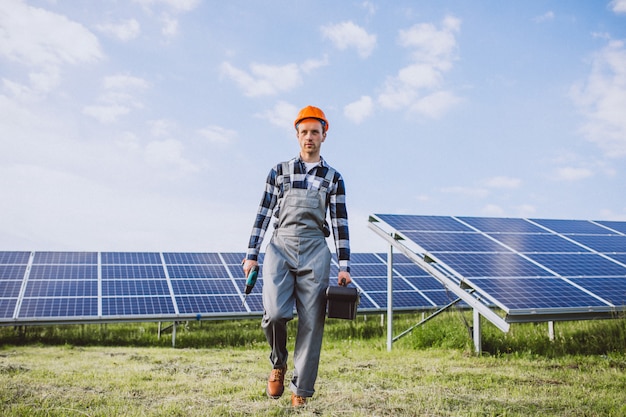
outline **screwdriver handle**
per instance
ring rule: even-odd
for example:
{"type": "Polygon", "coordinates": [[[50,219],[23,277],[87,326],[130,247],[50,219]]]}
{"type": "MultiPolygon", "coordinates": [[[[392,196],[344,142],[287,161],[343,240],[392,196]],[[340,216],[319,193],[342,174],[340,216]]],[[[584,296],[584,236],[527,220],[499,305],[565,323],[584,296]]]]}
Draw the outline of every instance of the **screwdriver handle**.
{"type": "Polygon", "coordinates": [[[250,294],[256,283],[258,276],[259,269],[258,265],[254,265],[249,272],[246,280],[245,293],[246,295],[250,294]]]}

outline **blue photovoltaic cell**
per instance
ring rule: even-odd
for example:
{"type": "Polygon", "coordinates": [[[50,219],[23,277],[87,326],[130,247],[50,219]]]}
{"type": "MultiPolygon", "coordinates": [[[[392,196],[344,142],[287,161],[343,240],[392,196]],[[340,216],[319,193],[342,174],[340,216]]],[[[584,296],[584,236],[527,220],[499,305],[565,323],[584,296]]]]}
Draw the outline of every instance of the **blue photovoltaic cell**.
{"type": "Polygon", "coordinates": [[[15,310],[16,302],[17,304],[17,299],[6,299],[0,298],[0,318],[5,319],[11,319],[13,316],[15,310]]]}
{"type": "Polygon", "coordinates": [[[165,273],[162,266],[158,265],[104,265],[101,267],[102,273],[102,279],[127,279],[131,278],[136,279],[144,279],[165,278],[165,273]]]}
{"type": "Polygon", "coordinates": [[[538,233],[545,232],[543,229],[523,219],[507,218],[494,218],[472,217],[460,217],[458,218],[485,233],[538,233]]]}
{"type": "Polygon", "coordinates": [[[596,223],[602,224],[603,225],[615,231],[619,232],[623,234],[626,234],[626,222],[612,221],[597,221],[596,223]]]}
{"type": "Polygon", "coordinates": [[[63,265],[33,265],[29,275],[29,280],[48,279],[46,280],[54,279],[65,280],[69,279],[76,280],[80,280],[97,279],[97,265],[63,265]]]}
{"type": "Polygon", "coordinates": [[[626,254],[614,254],[610,253],[612,254],[607,254],[606,256],[619,262],[624,265],[626,265],[626,254]]]}
{"type": "Polygon", "coordinates": [[[22,285],[22,281],[12,280],[0,280],[0,297],[5,298],[14,297],[18,296],[22,285]]]}
{"type": "Polygon", "coordinates": [[[238,296],[177,296],[176,299],[180,312],[184,314],[204,314],[227,313],[244,313],[248,311],[242,305],[242,299],[238,296]]]}
{"type": "Polygon", "coordinates": [[[381,263],[377,265],[367,264],[361,265],[357,264],[351,265],[351,275],[354,275],[354,277],[376,277],[374,276],[383,277],[387,277],[387,266],[381,263]]]}
{"type": "Polygon", "coordinates": [[[585,220],[564,220],[542,219],[530,219],[533,221],[557,233],[566,234],[610,234],[609,230],[585,220]]]}
{"type": "Polygon", "coordinates": [[[455,270],[466,278],[473,277],[530,277],[551,275],[547,271],[516,254],[509,253],[489,254],[473,253],[475,254],[453,253],[441,253],[436,256],[447,265],[455,270]]]}
{"type": "Polygon", "coordinates": [[[153,252],[103,252],[101,255],[101,261],[103,265],[133,264],[146,265],[148,264],[157,265],[163,264],[162,263],[159,253],[153,252]]]}
{"type": "Polygon", "coordinates": [[[574,240],[598,252],[605,253],[626,253],[626,236],[614,235],[579,235],[575,236],[569,236],[574,240]]]}
{"type": "MultiPolygon", "coordinates": [[[[387,291],[387,283],[388,279],[385,277],[362,277],[356,278],[356,277],[352,280],[360,286],[363,290],[367,292],[374,291],[387,291]]],[[[411,286],[404,280],[398,277],[393,280],[393,287],[394,291],[399,290],[412,290],[411,286]]]]}
{"type": "Polygon", "coordinates": [[[430,275],[415,264],[414,263],[410,264],[399,264],[394,261],[393,267],[394,271],[398,274],[404,277],[412,277],[416,276],[427,277],[431,277],[430,275]]]}
{"type": "Polygon", "coordinates": [[[222,264],[222,261],[217,253],[164,253],[163,255],[167,265],[176,264],[196,265],[199,264],[213,264],[215,265],[222,264]]]}
{"type": "Polygon", "coordinates": [[[93,280],[88,281],[76,280],[34,280],[28,282],[25,291],[25,297],[96,297],[98,294],[97,285],[97,281],[93,280]]]}
{"type": "Polygon", "coordinates": [[[464,231],[471,232],[473,230],[459,222],[449,217],[429,216],[395,215],[378,215],[379,218],[400,232],[413,231],[418,231],[460,232],[464,231]]]}
{"type": "MultiPolygon", "coordinates": [[[[458,298],[455,293],[451,291],[447,291],[445,290],[435,290],[423,291],[424,295],[434,302],[437,307],[445,306],[457,300],[458,298]]],[[[458,306],[458,307],[467,305],[462,301],[461,301],[454,305],[458,306]]]]}
{"type": "Polygon", "coordinates": [[[103,316],[148,316],[176,314],[170,296],[152,296],[150,297],[102,297],[102,312],[103,316]]]}
{"type": "Polygon", "coordinates": [[[174,293],[178,295],[207,294],[215,295],[226,294],[237,294],[235,287],[230,279],[195,279],[189,280],[187,279],[183,280],[175,279],[171,281],[174,293]]]}
{"type": "Polygon", "coordinates": [[[220,265],[168,265],[168,271],[170,278],[227,278],[229,277],[224,266],[220,265]]]}
{"type": "Polygon", "coordinates": [[[358,306],[358,311],[363,311],[368,309],[373,310],[378,310],[379,306],[374,305],[367,297],[363,296],[361,296],[359,305],[358,306]]]}
{"type": "Polygon", "coordinates": [[[5,251],[0,251],[0,264],[28,264],[30,256],[30,252],[5,251]]]}
{"type": "Polygon", "coordinates": [[[599,300],[559,278],[542,277],[544,278],[517,278],[513,279],[491,278],[472,279],[472,283],[510,309],[531,309],[542,308],[549,309],[562,308],[585,307],[601,304],[599,300]]]}
{"type": "Polygon", "coordinates": [[[116,279],[114,280],[102,280],[102,296],[132,296],[147,295],[152,296],[169,295],[169,288],[165,280],[153,280],[149,279],[135,280],[116,279]]]}
{"type": "Polygon", "coordinates": [[[442,251],[449,252],[507,252],[506,248],[491,240],[487,237],[477,233],[448,233],[444,232],[440,233],[428,232],[405,232],[405,236],[412,241],[417,243],[429,252],[438,252],[442,251]]]}
{"type": "MultiPolygon", "coordinates": [[[[228,271],[232,274],[233,278],[237,279],[240,278],[245,278],[244,275],[243,270],[241,265],[229,264],[228,266],[227,264],[228,271]]],[[[261,278],[262,276],[262,265],[261,263],[258,277],[261,278]]],[[[227,274],[222,276],[224,276],[224,277],[228,276],[227,274]]],[[[331,274],[332,276],[332,271],[331,274]]]]}
{"type": "Polygon", "coordinates": [[[432,277],[428,276],[429,277],[408,277],[404,278],[410,283],[420,290],[424,291],[425,290],[439,290],[442,288],[442,284],[436,279],[432,277]]]}
{"type": "Polygon", "coordinates": [[[98,261],[96,252],[36,252],[33,262],[35,264],[97,264],[98,261]]]}
{"type": "MultiPolygon", "coordinates": [[[[261,294],[262,293],[263,283],[263,279],[261,275],[260,274],[257,280],[256,284],[253,288],[251,294],[257,293],[261,294]]],[[[236,278],[235,281],[235,286],[242,292],[244,291],[246,283],[246,279],[242,277],[240,278],[236,278]]],[[[331,277],[335,276],[337,275],[331,275],[331,277]]]]}
{"type": "MultiPolygon", "coordinates": [[[[246,253],[240,252],[236,253],[221,253],[221,255],[224,259],[224,262],[229,265],[241,265],[242,261],[246,257],[246,253]]],[[[258,261],[261,265],[263,262],[264,256],[263,252],[258,255],[258,261]]]]}
{"type": "Polygon", "coordinates": [[[255,312],[262,313],[264,309],[263,308],[262,296],[259,294],[250,293],[247,297],[245,301],[246,303],[249,307],[251,311],[251,312],[255,312]]]}
{"type": "Polygon", "coordinates": [[[572,252],[585,252],[584,248],[559,236],[551,234],[513,234],[507,233],[505,234],[492,234],[491,236],[516,251],[522,253],[544,252],[549,253],[572,252]]]}
{"type": "Polygon", "coordinates": [[[394,288],[393,299],[393,304],[394,308],[412,309],[416,307],[420,309],[429,308],[433,307],[433,304],[422,296],[422,295],[416,292],[410,292],[396,291],[394,288]]]}
{"type": "Polygon", "coordinates": [[[0,265],[0,281],[5,280],[21,280],[24,278],[27,265],[0,265]]]}
{"type": "Polygon", "coordinates": [[[626,277],[597,277],[595,278],[572,278],[571,281],[580,286],[606,300],[616,306],[626,306],[626,277]]]}
{"type": "Polygon", "coordinates": [[[534,260],[545,266],[558,274],[565,277],[586,276],[626,276],[626,268],[608,260],[596,254],[529,254],[528,257],[534,260]]]}
{"type": "MultiPolygon", "coordinates": [[[[387,305],[387,293],[385,292],[371,292],[373,293],[368,293],[369,297],[382,309],[386,309],[387,305]]],[[[367,302],[368,301],[366,297],[361,297],[361,302],[359,307],[361,307],[366,308],[367,302]]],[[[372,307],[374,307],[373,304],[372,307]]]]}
{"type": "Polygon", "coordinates": [[[97,315],[97,297],[68,297],[66,298],[24,298],[22,302],[19,314],[19,318],[49,318],[47,319],[70,317],[88,317],[97,315]]]}
{"type": "MultiPolygon", "coordinates": [[[[360,264],[380,264],[381,262],[380,258],[376,254],[372,253],[355,253],[351,255],[351,263],[360,264]]],[[[386,255],[382,255],[382,259],[386,259],[386,255]]]]}

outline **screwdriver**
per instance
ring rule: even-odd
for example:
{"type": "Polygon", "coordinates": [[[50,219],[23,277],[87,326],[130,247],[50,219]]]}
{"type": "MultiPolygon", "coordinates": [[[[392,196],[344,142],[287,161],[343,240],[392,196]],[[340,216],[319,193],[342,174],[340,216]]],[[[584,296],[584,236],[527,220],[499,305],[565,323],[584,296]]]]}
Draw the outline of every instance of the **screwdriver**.
{"type": "Polygon", "coordinates": [[[257,280],[259,270],[259,266],[258,265],[254,265],[249,272],[246,281],[244,293],[244,298],[242,303],[242,307],[244,305],[247,297],[251,292],[255,285],[257,280]]]}

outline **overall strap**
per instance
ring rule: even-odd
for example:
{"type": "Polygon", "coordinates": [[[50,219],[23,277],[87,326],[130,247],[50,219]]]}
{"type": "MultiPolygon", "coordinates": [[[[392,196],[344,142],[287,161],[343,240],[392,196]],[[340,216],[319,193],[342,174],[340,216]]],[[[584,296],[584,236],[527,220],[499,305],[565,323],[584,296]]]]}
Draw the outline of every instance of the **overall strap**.
{"type": "Polygon", "coordinates": [[[291,187],[291,180],[290,176],[291,176],[288,162],[282,162],[283,183],[283,194],[287,192],[291,187]]]}

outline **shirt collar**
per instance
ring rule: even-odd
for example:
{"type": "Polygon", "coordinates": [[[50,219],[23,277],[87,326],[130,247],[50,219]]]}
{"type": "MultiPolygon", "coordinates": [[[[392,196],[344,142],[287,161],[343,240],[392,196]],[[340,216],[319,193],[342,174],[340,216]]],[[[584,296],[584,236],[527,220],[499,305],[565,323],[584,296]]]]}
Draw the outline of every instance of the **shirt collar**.
{"type": "MultiPolygon", "coordinates": [[[[320,161],[318,164],[318,166],[323,166],[323,167],[327,166],[327,165],[325,161],[321,155],[320,157],[320,161]]],[[[297,163],[304,164],[304,162],[299,154],[295,159],[297,163]]]]}

